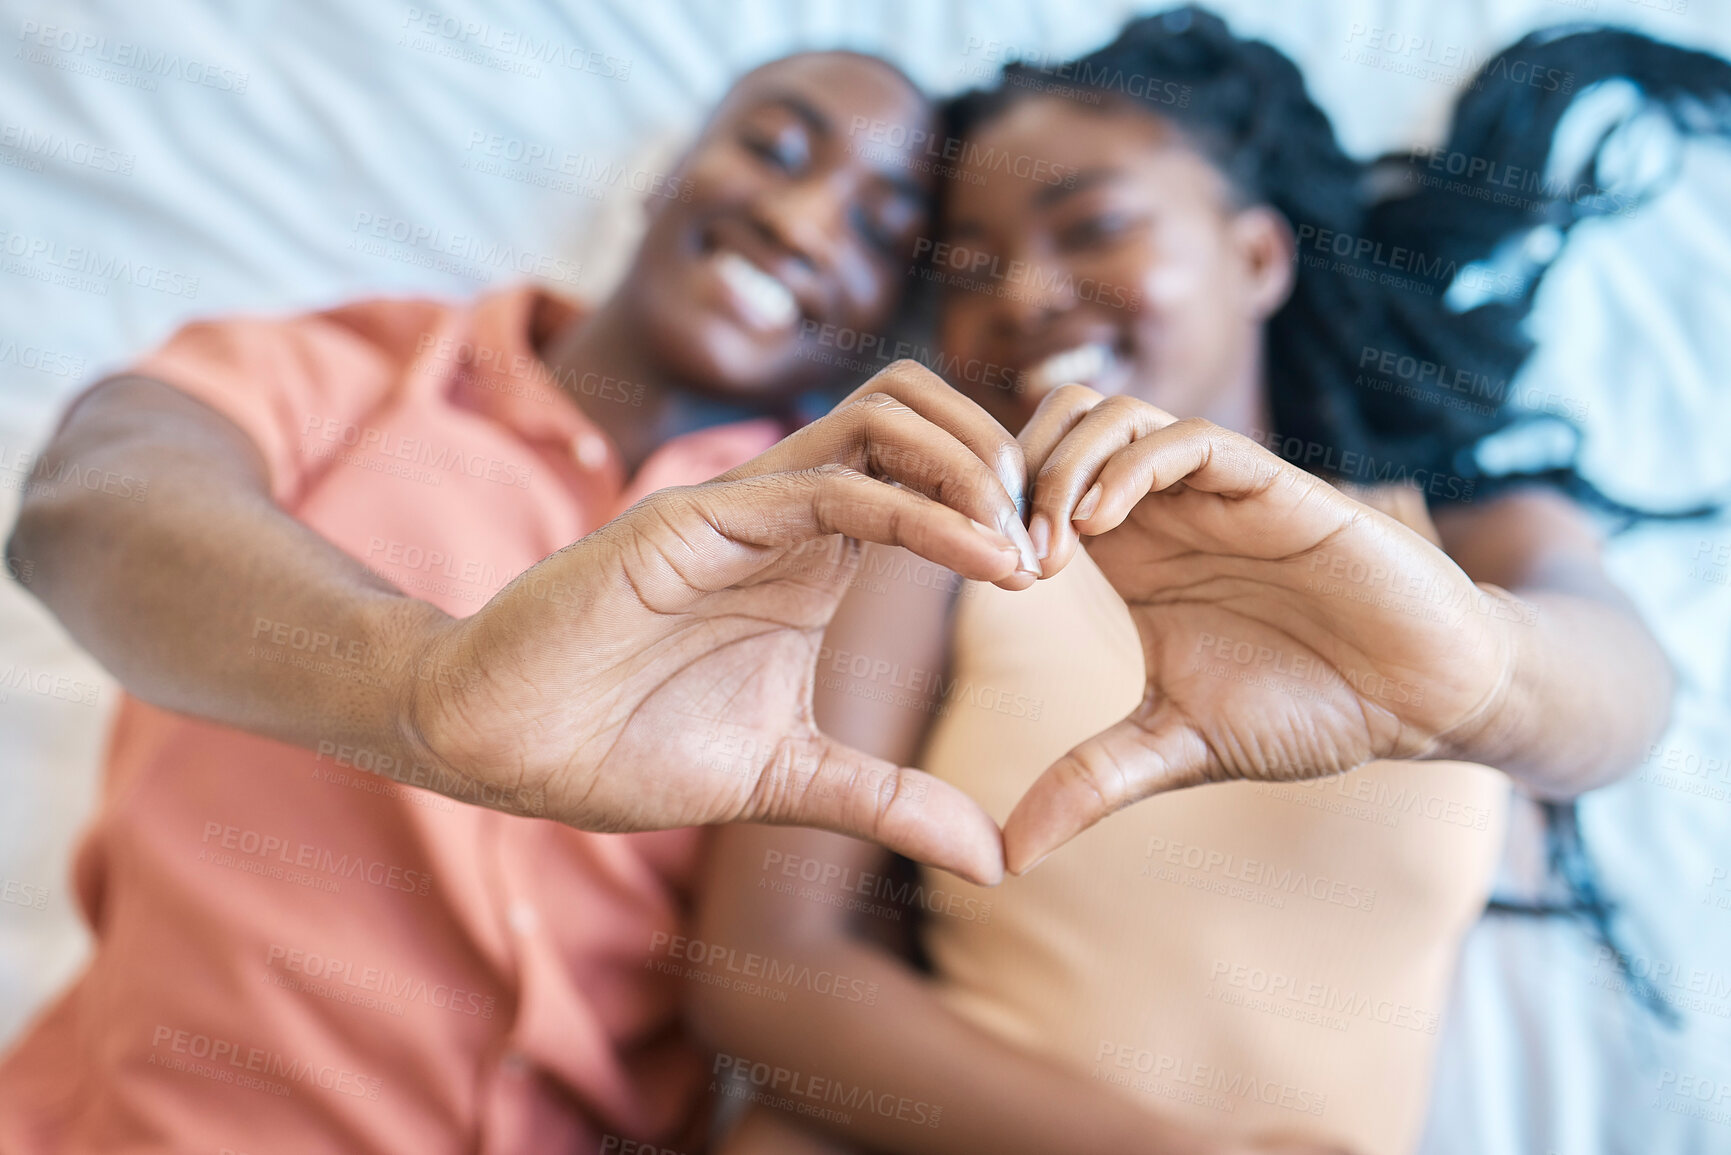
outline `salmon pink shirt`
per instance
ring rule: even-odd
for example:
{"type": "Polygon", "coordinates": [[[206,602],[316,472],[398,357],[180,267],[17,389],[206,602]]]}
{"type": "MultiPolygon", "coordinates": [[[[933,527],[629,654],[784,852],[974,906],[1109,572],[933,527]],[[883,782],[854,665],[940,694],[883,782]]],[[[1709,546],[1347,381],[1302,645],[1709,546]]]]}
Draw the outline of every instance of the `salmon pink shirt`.
{"type": "MultiPolygon", "coordinates": [[[[103,802],[76,860],[76,892],[97,944],[89,966],[0,1063],[0,1150],[12,1155],[136,1152],[331,1153],[583,1152],[689,1141],[705,1084],[703,1063],[678,1026],[676,982],[647,967],[654,936],[678,929],[699,850],[699,831],[607,836],[465,804],[416,788],[413,774],[329,743],[310,752],[123,698],[110,743],[103,802]]],[[[292,319],[231,319],[189,325],[131,371],[168,382],[226,415],[258,444],[276,500],[298,519],[413,596],[460,617],[474,612],[510,579],[660,487],[705,481],[768,448],[786,430],[770,419],[702,430],[667,442],[632,477],[582,409],[642,403],[635,384],[591,375],[559,381],[534,352],[549,333],[578,319],[575,307],[535,289],[514,289],[463,307],[428,301],[371,301],[292,319]]],[[[341,643],[265,620],[253,629],[259,659],[342,662],[341,643]]]]}

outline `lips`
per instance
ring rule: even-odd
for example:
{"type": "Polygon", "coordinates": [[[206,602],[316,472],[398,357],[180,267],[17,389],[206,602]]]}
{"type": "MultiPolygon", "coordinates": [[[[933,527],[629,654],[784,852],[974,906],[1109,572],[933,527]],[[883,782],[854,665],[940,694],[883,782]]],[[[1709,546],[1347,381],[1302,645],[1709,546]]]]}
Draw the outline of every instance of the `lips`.
{"type": "Polygon", "coordinates": [[[779,279],[761,269],[743,256],[731,251],[722,251],[713,258],[713,264],[718,278],[729,294],[742,318],[754,328],[768,332],[780,332],[791,328],[800,315],[800,306],[792,291],[779,279]]]}
{"type": "Polygon", "coordinates": [[[1022,389],[1037,398],[1064,384],[1075,383],[1093,385],[1101,381],[1116,364],[1116,357],[1110,346],[1102,342],[1092,342],[1050,355],[1022,372],[1020,382],[1022,389]]]}

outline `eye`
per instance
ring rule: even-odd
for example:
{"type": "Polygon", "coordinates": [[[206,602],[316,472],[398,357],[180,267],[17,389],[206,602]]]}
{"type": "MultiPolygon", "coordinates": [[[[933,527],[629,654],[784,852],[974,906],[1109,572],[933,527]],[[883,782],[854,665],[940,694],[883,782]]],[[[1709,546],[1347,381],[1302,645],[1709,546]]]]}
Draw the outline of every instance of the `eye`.
{"type": "Polygon", "coordinates": [[[1082,251],[1113,242],[1132,232],[1146,222],[1146,217],[1122,211],[1109,209],[1092,213],[1066,225],[1058,231],[1057,238],[1060,247],[1068,251],[1082,251]]]}
{"type": "Polygon", "coordinates": [[[888,258],[899,259],[910,235],[916,231],[924,217],[924,205],[898,191],[884,196],[862,195],[849,211],[849,226],[872,248],[888,258]]]}
{"type": "Polygon", "coordinates": [[[796,124],[788,124],[776,129],[760,126],[748,126],[742,130],[741,141],[747,150],[771,167],[784,173],[795,173],[804,169],[810,160],[810,147],[805,135],[796,124]]]}

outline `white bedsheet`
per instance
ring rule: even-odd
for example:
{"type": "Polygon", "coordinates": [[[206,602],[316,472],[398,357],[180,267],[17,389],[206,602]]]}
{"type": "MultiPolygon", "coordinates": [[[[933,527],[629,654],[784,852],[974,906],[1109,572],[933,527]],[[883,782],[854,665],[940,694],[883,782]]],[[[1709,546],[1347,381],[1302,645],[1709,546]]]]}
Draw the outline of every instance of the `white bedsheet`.
{"type": "MultiPolygon", "coordinates": [[[[570,291],[597,292],[630,244],[633,182],[654,178],[651,144],[676,138],[744,67],[798,48],[843,45],[885,53],[937,91],[988,78],[1005,53],[1069,54],[1104,40],[1136,4],[1021,0],[585,0],[554,6],[515,0],[368,5],[324,0],[78,4],[0,0],[0,520],[11,520],[24,456],[45,440],[57,410],[81,382],[138,354],[192,315],[301,308],[370,293],[468,295],[536,270],[570,291]],[[510,156],[528,149],[566,159],[572,175],[551,186],[531,168],[488,156],[494,141],[510,156]],[[556,46],[558,61],[527,59],[509,46],[524,36],[556,46]]],[[[1731,865],[1731,590],[1724,584],[1731,526],[1644,529],[1613,546],[1615,570],[1671,648],[1686,681],[1672,746],[1720,769],[1616,787],[1586,804],[1589,835],[1650,956],[1706,988],[1716,1010],[1639,1052],[1620,1002],[1605,995],[1583,936],[1568,928],[1486,924],[1469,943],[1458,1010],[1448,1028],[1432,1152],[1731,1151],[1731,1124],[1674,1114],[1661,1071],[1731,1083],[1731,885],[1714,875],[1731,865]]],[[[1618,222],[1573,248],[1546,293],[1538,329],[1556,335],[1530,371],[1588,406],[1589,458],[1607,486],[1634,498],[1724,487],[1731,325],[1724,193],[1695,192],[1646,221],[1618,222]],[[1657,386],[1681,384],[1677,403],[1658,404],[1657,386]]],[[[74,972],[87,947],[69,890],[70,851],[94,800],[114,685],[16,585],[0,584],[0,682],[18,687],[0,693],[0,886],[13,884],[0,904],[0,1042],[74,972]]],[[[1298,58],[1348,146],[1362,155],[1435,139],[1461,74],[1414,61],[1480,59],[1531,27],[1592,17],[1731,52],[1731,7],[1723,0],[1306,0],[1231,0],[1218,8],[1298,58]]],[[[1718,171],[1705,159],[1702,189],[1731,189],[1718,171]]]]}

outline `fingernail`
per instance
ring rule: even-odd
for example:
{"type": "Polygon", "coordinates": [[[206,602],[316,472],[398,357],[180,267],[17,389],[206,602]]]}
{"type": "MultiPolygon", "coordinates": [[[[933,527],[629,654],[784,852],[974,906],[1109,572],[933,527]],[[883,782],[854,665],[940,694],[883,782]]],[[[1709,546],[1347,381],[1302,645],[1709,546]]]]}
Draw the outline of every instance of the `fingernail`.
{"type": "Polygon", "coordinates": [[[1019,876],[1024,876],[1030,873],[1042,864],[1049,856],[1049,852],[1035,859],[1023,867],[1018,873],[1019,876]]]}
{"type": "Polygon", "coordinates": [[[976,520],[970,519],[970,523],[984,536],[991,540],[994,545],[1002,550],[1019,552],[1013,542],[1002,532],[976,520]]]}
{"type": "Polygon", "coordinates": [[[1077,521],[1085,520],[1093,514],[1099,505],[1103,495],[1103,490],[1101,484],[1096,482],[1084,496],[1072,515],[1072,520],[1077,521]]]}
{"type": "Polygon", "coordinates": [[[1004,517],[1005,524],[1001,528],[1002,534],[1016,545],[1020,558],[1020,570],[1036,578],[1041,576],[1042,568],[1027,529],[1014,514],[1004,517]]]}
{"type": "Polygon", "coordinates": [[[1036,556],[1043,561],[1049,556],[1051,529],[1050,521],[1045,513],[1037,513],[1029,524],[1029,536],[1034,548],[1036,556]]]}

